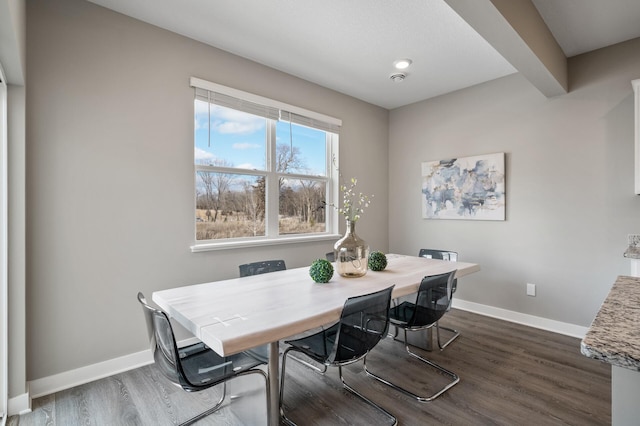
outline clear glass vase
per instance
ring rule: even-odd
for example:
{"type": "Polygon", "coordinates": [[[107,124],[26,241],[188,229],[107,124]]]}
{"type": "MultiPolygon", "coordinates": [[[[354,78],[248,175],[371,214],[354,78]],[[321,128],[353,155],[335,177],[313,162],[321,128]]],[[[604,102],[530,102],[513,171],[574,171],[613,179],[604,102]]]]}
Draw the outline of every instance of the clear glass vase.
{"type": "Polygon", "coordinates": [[[339,275],[346,277],[360,277],[365,275],[367,271],[369,248],[368,244],[355,233],[355,222],[348,220],[346,222],[347,227],[345,235],[335,243],[334,248],[336,271],[339,275]]]}

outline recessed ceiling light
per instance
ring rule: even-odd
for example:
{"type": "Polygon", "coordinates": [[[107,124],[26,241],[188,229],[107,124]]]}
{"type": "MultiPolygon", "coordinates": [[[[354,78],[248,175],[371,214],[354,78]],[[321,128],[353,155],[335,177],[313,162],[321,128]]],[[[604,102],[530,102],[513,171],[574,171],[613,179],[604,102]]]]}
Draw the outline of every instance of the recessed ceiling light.
{"type": "Polygon", "coordinates": [[[412,63],[413,62],[409,59],[401,59],[394,62],[394,64],[395,68],[400,70],[408,68],[412,63]]]}

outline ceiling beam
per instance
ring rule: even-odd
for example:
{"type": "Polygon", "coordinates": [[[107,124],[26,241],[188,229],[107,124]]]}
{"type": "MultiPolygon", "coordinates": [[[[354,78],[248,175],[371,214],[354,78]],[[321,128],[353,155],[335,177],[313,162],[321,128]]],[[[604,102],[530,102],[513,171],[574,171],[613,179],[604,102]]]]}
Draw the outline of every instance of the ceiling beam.
{"type": "Polygon", "coordinates": [[[444,0],[448,5],[457,13],[539,90],[548,98],[568,93],[567,60],[560,47],[541,17],[531,0],[444,0]]]}

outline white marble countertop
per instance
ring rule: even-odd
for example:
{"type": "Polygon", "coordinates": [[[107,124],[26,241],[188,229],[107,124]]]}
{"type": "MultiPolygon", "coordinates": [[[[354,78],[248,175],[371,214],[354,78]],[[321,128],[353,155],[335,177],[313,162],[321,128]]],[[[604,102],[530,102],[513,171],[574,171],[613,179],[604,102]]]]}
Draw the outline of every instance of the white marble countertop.
{"type": "Polygon", "coordinates": [[[610,364],[635,370],[640,370],[640,277],[619,276],[613,286],[592,323],[587,333],[581,343],[581,352],[586,356],[606,362],[610,364]]]}

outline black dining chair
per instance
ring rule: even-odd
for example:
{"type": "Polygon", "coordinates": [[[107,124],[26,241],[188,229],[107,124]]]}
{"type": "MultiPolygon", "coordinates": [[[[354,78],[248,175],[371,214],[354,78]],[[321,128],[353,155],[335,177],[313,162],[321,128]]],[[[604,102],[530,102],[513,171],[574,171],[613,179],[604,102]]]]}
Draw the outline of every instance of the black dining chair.
{"type": "MultiPolygon", "coordinates": [[[[457,262],[458,258],[458,253],[453,251],[432,249],[420,249],[419,253],[419,257],[431,258],[448,261],[457,262]]],[[[451,343],[460,336],[460,332],[452,328],[442,326],[437,322],[436,327],[437,331],[445,330],[453,334],[444,344],[442,344],[438,333],[438,345],[441,350],[448,346],[451,343]]],[[[452,286],[452,293],[455,293],[457,288],[457,278],[454,278],[452,286]]]]}
{"type": "Polygon", "coordinates": [[[452,292],[452,284],[454,279],[455,271],[443,274],[424,277],[420,284],[415,303],[406,301],[391,308],[389,319],[390,323],[404,331],[405,348],[408,354],[427,364],[451,379],[444,387],[429,396],[420,396],[370,371],[367,365],[367,358],[364,359],[364,369],[368,375],[393,388],[422,402],[431,402],[460,381],[459,377],[454,373],[419,355],[411,350],[407,341],[407,332],[421,330],[434,327],[447,311],[451,302],[452,292]]]}
{"type": "MultiPolygon", "coordinates": [[[[239,273],[240,277],[243,277],[257,275],[286,270],[286,265],[284,260],[268,260],[264,261],[260,261],[239,265],[239,273]]],[[[247,350],[247,352],[260,359],[268,360],[269,349],[267,344],[247,350]]],[[[300,359],[299,361],[308,365],[313,368],[318,368],[300,359]]]]}
{"type": "Polygon", "coordinates": [[[149,305],[140,291],[137,297],[144,311],[151,348],[155,364],[161,373],[173,383],[181,387],[188,392],[203,391],[219,384],[223,385],[222,395],[214,406],[182,423],[180,426],[187,426],[217,411],[224,401],[226,394],[226,382],[230,380],[244,375],[255,374],[262,376],[265,381],[266,400],[264,404],[268,404],[269,393],[268,378],[265,372],[258,367],[265,364],[265,360],[257,358],[247,352],[243,352],[227,357],[222,357],[201,342],[184,347],[178,348],[172,326],[166,313],[149,305]]]}
{"type": "MultiPolygon", "coordinates": [[[[458,258],[458,253],[453,251],[432,249],[420,249],[418,255],[419,257],[430,258],[448,261],[457,262],[458,258]]],[[[455,293],[457,286],[457,279],[455,279],[453,285],[453,292],[455,293]]]]}
{"type": "Polygon", "coordinates": [[[242,277],[266,273],[284,270],[286,270],[286,265],[284,260],[267,260],[239,265],[239,269],[240,277],[242,277]]]}
{"type": "Polygon", "coordinates": [[[345,382],[342,372],[342,367],[364,358],[386,335],[388,330],[391,294],[393,286],[374,293],[349,298],[344,304],[340,320],[332,326],[308,336],[284,342],[289,345],[285,350],[282,357],[280,397],[282,419],[289,424],[295,424],[285,414],[283,399],[284,395],[287,357],[291,351],[304,354],[315,361],[328,367],[337,367],[342,384],[345,389],[386,415],[391,420],[393,425],[397,425],[397,420],[393,415],[358,392],[345,382]]]}
{"type": "MultiPolygon", "coordinates": [[[[279,271],[282,270],[286,270],[286,266],[284,260],[269,260],[267,261],[261,261],[240,265],[239,264],[240,276],[241,277],[256,275],[279,271]]],[[[249,352],[259,357],[268,359],[268,346],[264,345],[256,348],[250,349],[249,352]]],[[[315,370],[320,373],[326,372],[326,366],[317,366],[303,359],[294,356],[293,359],[315,370]]]]}

